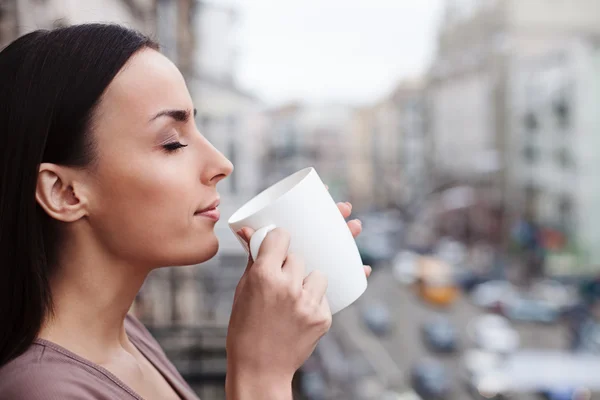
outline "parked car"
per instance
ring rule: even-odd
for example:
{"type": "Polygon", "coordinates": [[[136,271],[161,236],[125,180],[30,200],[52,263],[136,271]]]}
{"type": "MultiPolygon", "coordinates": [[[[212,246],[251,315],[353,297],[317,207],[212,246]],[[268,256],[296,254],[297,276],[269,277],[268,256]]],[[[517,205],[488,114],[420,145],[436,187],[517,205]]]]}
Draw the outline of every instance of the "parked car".
{"type": "Polygon", "coordinates": [[[404,227],[400,214],[394,210],[385,210],[381,211],[374,211],[356,215],[362,222],[363,232],[356,240],[358,248],[364,263],[374,267],[378,264],[391,262],[397,252],[404,227]]]}
{"type": "Polygon", "coordinates": [[[418,261],[420,256],[414,252],[408,251],[400,251],[394,258],[392,264],[394,278],[400,283],[407,285],[414,283],[417,279],[419,272],[419,265],[418,261]]]}
{"type": "Polygon", "coordinates": [[[417,394],[413,391],[411,391],[400,393],[392,391],[387,391],[382,395],[381,400],[422,400],[422,398],[417,394]]]}
{"type": "Polygon", "coordinates": [[[507,319],[499,315],[491,314],[485,314],[474,319],[467,325],[467,333],[470,338],[478,348],[492,352],[503,353],[509,353],[514,351],[519,347],[520,339],[517,331],[512,327],[507,319]]]}
{"type": "Polygon", "coordinates": [[[527,298],[518,297],[506,300],[501,306],[501,313],[511,320],[545,323],[549,324],[557,321],[560,315],[559,311],[548,303],[543,301],[527,298]]]}
{"type": "Polygon", "coordinates": [[[462,379],[469,381],[474,374],[478,372],[495,368],[500,364],[503,359],[504,355],[479,349],[470,348],[466,350],[462,356],[462,379]]]}
{"type": "Polygon", "coordinates": [[[542,301],[555,308],[557,311],[562,312],[576,306],[580,300],[576,287],[565,285],[555,280],[549,279],[543,279],[533,284],[530,292],[533,298],[542,301]]]}
{"type": "Polygon", "coordinates": [[[600,354],[600,323],[590,318],[583,322],[580,328],[580,337],[579,346],[574,350],[597,354],[600,354]]]}
{"type": "Polygon", "coordinates": [[[457,269],[455,277],[458,286],[466,293],[470,293],[474,290],[480,285],[493,280],[497,280],[499,278],[498,274],[494,273],[478,273],[467,268],[460,268],[462,269],[457,269]]]}
{"type": "Polygon", "coordinates": [[[303,394],[307,399],[312,400],[325,400],[327,397],[327,385],[324,375],[319,371],[308,371],[301,374],[301,379],[300,386],[303,394]]]}
{"type": "Polygon", "coordinates": [[[568,386],[561,389],[554,389],[542,390],[540,394],[544,400],[591,400],[592,396],[591,392],[586,388],[582,388],[568,387],[568,386]]]}
{"type": "Polygon", "coordinates": [[[465,245],[455,240],[450,239],[445,237],[440,239],[437,244],[435,250],[435,255],[442,260],[447,263],[454,266],[461,266],[465,263],[467,256],[467,249],[465,245]]]}
{"type": "Polygon", "coordinates": [[[379,336],[384,336],[390,332],[392,328],[392,318],[388,306],[381,302],[370,304],[363,308],[362,313],[362,319],[370,331],[379,336]]]}
{"type": "MultiPolygon", "coordinates": [[[[590,322],[594,324],[595,320],[593,313],[593,308],[589,305],[582,301],[577,304],[562,311],[560,317],[566,328],[569,342],[569,348],[576,351],[587,347],[591,344],[588,339],[589,326],[590,322]],[[584,345],[584,341],[588,342],[584,345]]],[[[598,349],[600,352],[600,339],[598,342],[598,349]]],[[[594,350],[585,350],[589,352],[594,350]]]]}
{"type": "Polygon", "coordinates": [[[597,372],[600,368],[600,357],[588,354],[579,354],[570,352],[547,350],[521,350],[501,358],[486,368],[473,369],[467,384],[477,399],[489,399],[508,398],[517,399],[521,398],[521,394],[530,394],[525,398],[533,398],[529,395],[543,395],[551,399],[589,399],[590,393],[596,393],[600,387],[597,372]],[[571,397],[563,397],[570,393],[571,397]]]}
{"type": "Polygon", "coordinates": [[[452,352],[456,350],[458,346],[458,333],[456,328],[448,318],[442,317],[441,316],[425,323],[422,327],[422,335],[425,342],[430,349],[437,352],[452,352]]]}
{"type": "Polygon", "coordinates": [[[505,280],[492,280],[479,285],[471,292],[471,299],[474,304],[480,307],[490,310],[498,311],[502,304],[502,303],[518,296],[517,291],[511,283],[505,280]]]}
{"type": "Polygon", "coordinates": [[[446,307],[453,303],[460,296],[460,291],[454,280],[454,275],[452,266],[435,257],[423,256],[419,258],[419,273],[416,286],[419,296],[425,301],[436,306],[446,307]]]}
{"type": "Polygon", "coordinates": [[[357,237],[356,241],[363,263],[374,267],[383,263],[390,262],[393,258],[396,252],[396,247],[393,239],[387,232],[373,232],[365,229],[361,235],[357,237]]]}
{"type": "Polygon", "coordinates": [[[298,379],[298,388],[302,393],[303,397],[309,400],[325,400],[327,396],[327,384],[325,378],[325,373],[315,354],[312,354],[306,361],[300,369],[298,374],[296,376],[298,379]]]}
{"type": "Polygon", "coordinates": [[[451,380],[446,370],[440,362],[432,359],[424,359],[416,363],[412,368],[410,380],[414,391],[425,400],[442,400],[448,398],[451,393],[451,380]]]}

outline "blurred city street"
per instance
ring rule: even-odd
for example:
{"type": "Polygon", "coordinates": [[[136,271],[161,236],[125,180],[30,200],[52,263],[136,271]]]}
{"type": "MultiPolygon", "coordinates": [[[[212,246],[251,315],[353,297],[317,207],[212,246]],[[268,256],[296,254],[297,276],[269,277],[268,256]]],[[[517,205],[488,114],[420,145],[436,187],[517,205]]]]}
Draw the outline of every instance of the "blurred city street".
{"type": "MultiPolygon", "coordinates": [[[[451,398],[457,400],[471,398],[467,391],[462,360],[465,350],[474,346],[465,329],[471,320],[483,312],[464,296],[460,297],[455,304],[447,308],[434,308],[426,304],[409,288],[403,286],[396,281],[389,266],[381,266],[371,277],[368,290],[362,298],[354,305],[335,316],[331,334],[347,344],[348,358],[352,359],[356,354],[370,364],[377,378],[373,390],[380,390],[380,385],[386,384],[400,392],[410,391],[411,386],[409,379],[410,371],[414,363],[425,357],[434,356],[424,343],[420,329],[424,323],[441,314],[447,315],[459,330],[459,350],[453,354],[444,354],[440,359],[451,375],[453,385],[451,398]],[[370,304],[384,302],[391,311],[391,331],[383,337],[374,336],[361,319],[361,310],[370,304]]],[[[521,338],[521,346],[525,348],[542,349],[567,349],[565,328],[559,325],[544,325],[527,323],[515,326],[521,338]]],[[[525,400],[529,398],[523,395],[517,398],[525,400]]],[[[367,380],[374,377],[365,374],[367,380]]]]}

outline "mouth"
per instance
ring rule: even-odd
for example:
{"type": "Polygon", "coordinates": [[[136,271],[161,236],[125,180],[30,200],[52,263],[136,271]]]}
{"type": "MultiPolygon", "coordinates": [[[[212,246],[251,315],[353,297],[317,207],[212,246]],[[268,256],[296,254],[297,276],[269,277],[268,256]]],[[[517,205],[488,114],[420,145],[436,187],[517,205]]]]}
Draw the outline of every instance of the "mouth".
{"type": "Polygon", "coordinates": [[[218,207],[220,203],[220,199],[218,197],[217,199],[210,204],[210,205],[205,208],[198,210],[194,213],[194,216],[198,216],[207,218],[212,220],[217,221],[220,219],[220,212],[218,209],[218,207]]]}

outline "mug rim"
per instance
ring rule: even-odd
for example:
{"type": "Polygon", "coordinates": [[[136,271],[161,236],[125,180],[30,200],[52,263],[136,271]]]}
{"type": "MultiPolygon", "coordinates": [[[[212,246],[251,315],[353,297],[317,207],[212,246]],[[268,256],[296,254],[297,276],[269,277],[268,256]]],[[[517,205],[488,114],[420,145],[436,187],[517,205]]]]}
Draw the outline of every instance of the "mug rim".
{"type": "Polygon", "coordinates": [[[240,222],[257,214],[280,201],[284,196],[292,191],[312,173],[316,169],[313,167],[306,167],[291,174],[281,179],[250,199],[234,212],[234,213],[228,220],[229,225],[240,223],[240,222]],[[251,208],[251,205],[274,192],[277,192],[279,187],[291,180],[297,181],[292,187],[280,193],[272,200],[255,210],[251,211],[246,209],[251,208]],[[299,175],[301,178],[297,180],[299,175]]]}

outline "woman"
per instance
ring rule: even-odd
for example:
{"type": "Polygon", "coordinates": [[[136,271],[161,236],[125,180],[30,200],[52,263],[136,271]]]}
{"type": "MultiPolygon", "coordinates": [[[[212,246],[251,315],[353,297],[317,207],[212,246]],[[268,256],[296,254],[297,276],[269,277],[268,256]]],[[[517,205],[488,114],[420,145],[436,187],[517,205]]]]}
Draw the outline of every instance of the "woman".
{"type": "MultiPolygon", "coordinates": [[[[233,165],[196,130],[193,105],[182,75],[149,38],[118,26],[93,24],[30,33],[16,40],[0,53],[0,385],[0,399],[112,399],[195,399],[192,392],[139,321],[126,314],[149,271],[162,266],[196,264],[214,257],[219,246],[214,232],[219,196],[215,185],[232,173],[233,165]]],[[[277,229],[267,237],[254,264],[251,260],[237,288],[227,337],[228,369],[226,388],[228,399],[291,399],[291,377],[313,350],[316,342],[330,327],[331,316],[324,297],[327,280],[316,272],[304,279],[303,263],[292,255],[286,257],[289,241],[287,233],[277,229]]],[[[348,223],[355,236],[360,232],[360,222],[348,223]]],[[[345,218],[351,213],[349,204],[339,204],[345,218]]],[[[238,233],[247,240],[252,233],[246,228],[238,233]]]]}

